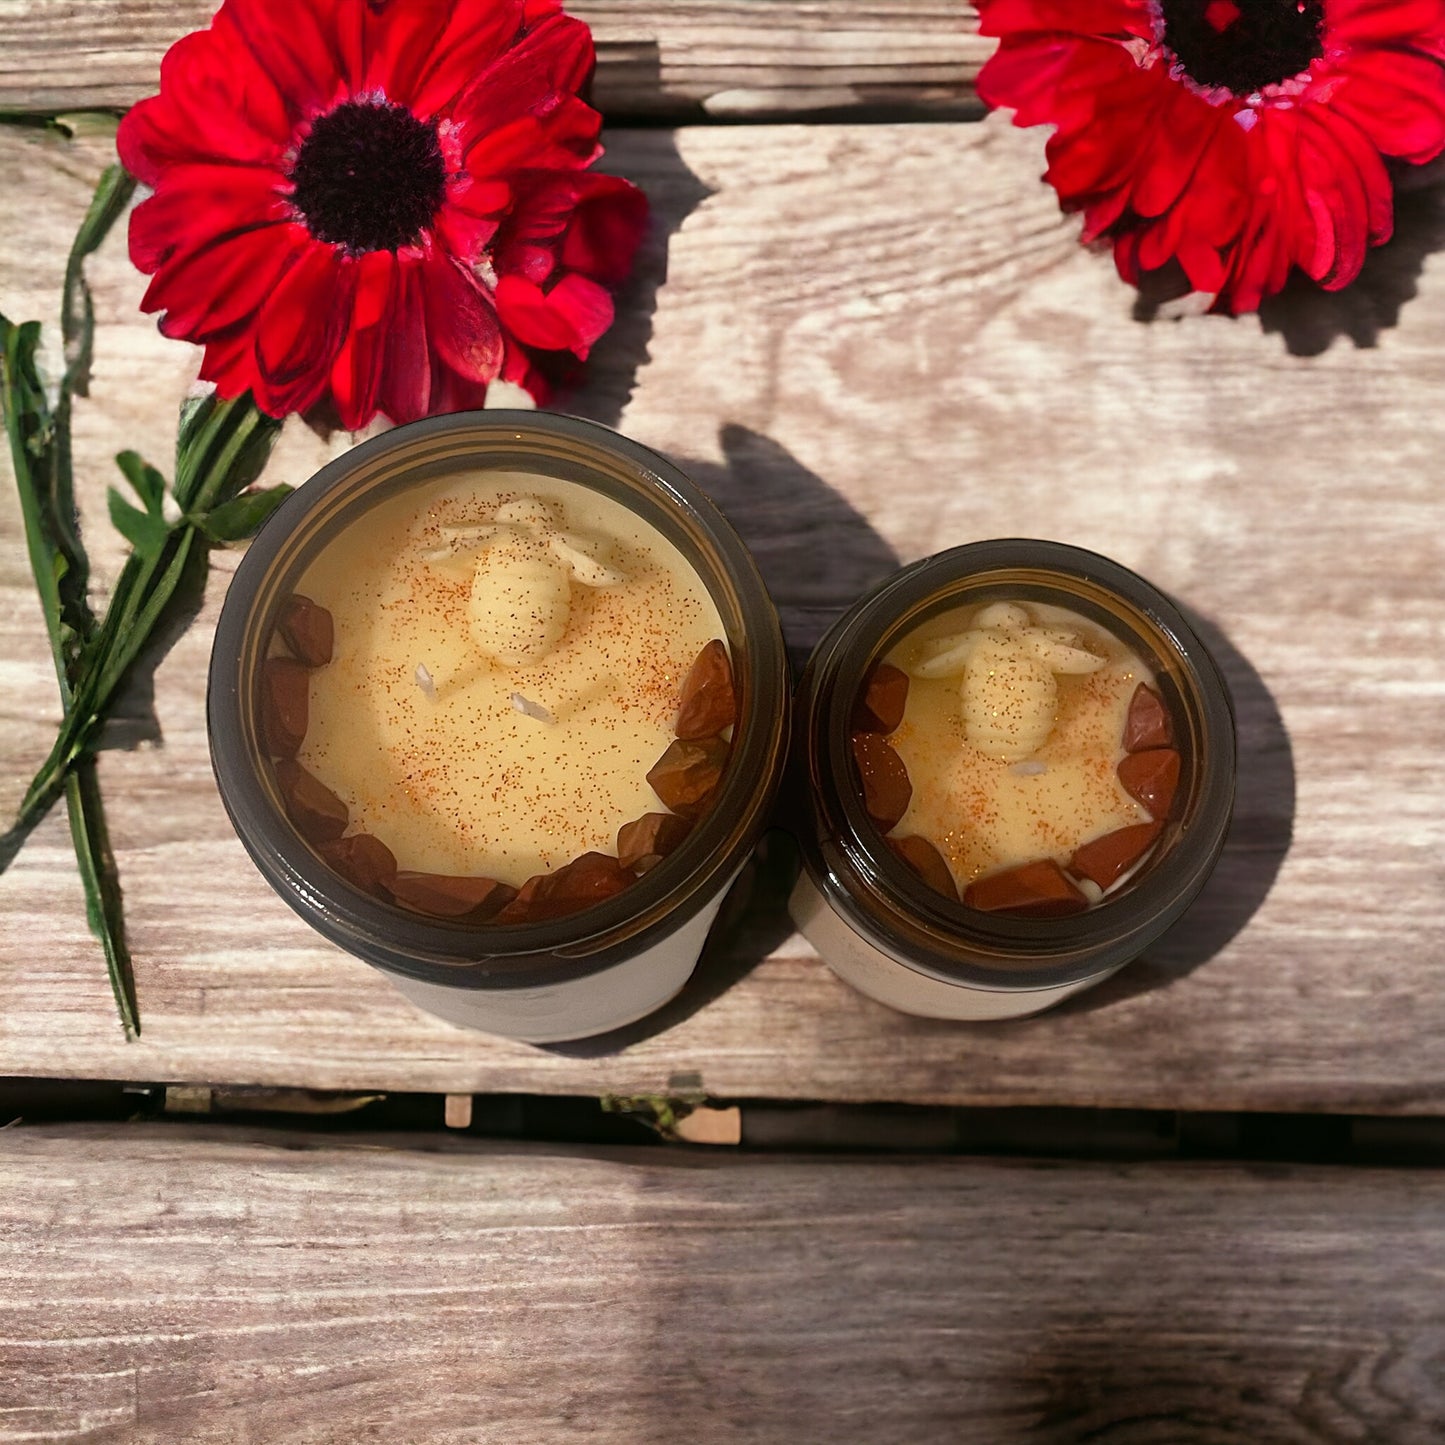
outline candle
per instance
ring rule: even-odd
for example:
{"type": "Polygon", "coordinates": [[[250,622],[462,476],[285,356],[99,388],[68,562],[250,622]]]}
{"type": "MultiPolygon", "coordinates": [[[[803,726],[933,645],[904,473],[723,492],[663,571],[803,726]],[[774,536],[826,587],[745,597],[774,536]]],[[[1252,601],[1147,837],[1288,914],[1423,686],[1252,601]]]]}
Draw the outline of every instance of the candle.
{"type": "Polygon", "coordinates": [[[1023,916],[1055,916],[1097,905],[1136,878],[1162,833],[1172,798],[1139,769],[1172,758],[1177,779],[1178,754],[1167,748],[1173,733],[1151,669],[1137,648],[1106,627],[1066,607],[1016,599],[944,612],[896,644],[867,684],[873,693],[890,683],[902,704],[886,728],[871,717],[861,719],[854,746],[884,737],[910,787],[902,815],[877,817],[894,849],[934,887],[974,908],[1023,916]]]}
{"type": "Polygon", "coordinates": [[[579,1037],[633,1021],[675,993],[691,971],[724,894],[759,836],[780,777],[787,729],[786,664],[776,615],[746,550],[711,504],[666,460],[593,424],[548,415],[487,413],[432,419],[365,442],[290,497],[241,561],[218,626],[210,693],[211,750],[223,799],[251,856],[280,893],[326,936],[385,971],[411,999],[453,1021],[535,1041],[579,1037]]]}
{"type": "MultiPolygon", "coordinates": [[[[646,776],[672,744],[686,677],[710,641],[723,650],[721,616],[697,573],[657,530],[613,499],[557,479],[513,472],[450,477],[383,503],[318,556],[299,581],[299,592],[333,618],[336,645],[331,661],[310,675],[308,727],[297,761],[347,805],[351,830],[375,836],[393,853],[400,873],[489,878],[515,889],[590,852],[615,853],[619,828],[667,808],[646,776]]],[[[730,735],[731,715],[717,729],[730,735]]]]}
{"type": "Polygon", "coordinates": [[[1229,697],[1208,652],[1175,606],[1146,581],[1102,557],[1055,543],[1022,540],[979,543],[945,552],[898,573],[853,607],[819,644],[799,687],[799,711],[812,818],[802,841],[805,867],[789,903],[795,922],[834,971],[869,995],[904,1011],[945,1018],[1007,1018],[1046,1007],[1116,971],[1179,917],[1204,884],[1223,844],[1233,796],[1234,736],[1229,697]]]}

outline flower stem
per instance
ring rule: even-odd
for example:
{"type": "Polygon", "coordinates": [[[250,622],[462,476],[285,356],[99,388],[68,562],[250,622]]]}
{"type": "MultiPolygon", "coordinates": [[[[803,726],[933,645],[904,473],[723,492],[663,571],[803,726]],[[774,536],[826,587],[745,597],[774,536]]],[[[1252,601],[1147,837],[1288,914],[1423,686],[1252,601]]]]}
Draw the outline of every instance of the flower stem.
{"type": "MultiPolygon", "coordinates": [[[[93,306],[83,273],[83,260],[100,244],[129,201],[135,184],[118,165],[104,172],[67,260],[61,319],[67,361],[53,414],[48,405],[35,361],[40,329],[34,322],[18,328],[0,316],[0,398],[20,500],[29,557],[41,603],[63,703],[68,709],[72,700],[71,673],[81,650],[94,634],[96,624],[86,598],[88,563],[76,527],[70,437],[71,399],[86,393],[94,330],[93,306]]],[[[71,835],[86,900],[88,924],[102,946],[121,1024],[128,1039],[140,1032],[132,973],[121,924],[121,894],[111,854],[93,758],[87,759],[64,779],[71,835]]],[[[39,820],[43,807],[6,835],[19,840],[39,820]]]]}

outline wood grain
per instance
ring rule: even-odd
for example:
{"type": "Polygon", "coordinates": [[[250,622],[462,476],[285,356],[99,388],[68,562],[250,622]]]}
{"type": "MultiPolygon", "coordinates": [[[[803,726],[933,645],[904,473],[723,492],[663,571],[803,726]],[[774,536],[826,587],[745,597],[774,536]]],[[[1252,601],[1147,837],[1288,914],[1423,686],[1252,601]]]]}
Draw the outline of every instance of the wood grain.
{"type": "Polygon", "coordinates": [[[1445,1180],[1431,1172],[926,1160],[833,1159],[497,1148],[454,1140],[431,1147],[194,1128],[11,1129],[0,1147],[0,1440],[529,1442],[582,1436],[604,1442],[859,1440],[925,1442],[1077,1441],[1425,1445],[1445,1423],[1445,1180]]]}
{"type": "MultiPolygon", "coordinates": [[[[1080,249],[1037,176],[1038,137],[983,125],[709,128],[612,135],[610,160],[653,193],[661,225],[647,268],[575,405],[680,458],[753,543],[797,647],[893,562],[973,538],[1033,532],[1096,548],[1141,571],[1205,618],[1236,695],[1242,751],[1236,824],[1217,876],[1183,923],[1124,974],[1051,1015],[997,1026],[953,1026],[899,1017],[846,989],[790,931],[774,899],[754,907],[678,1007],[625,1038],[550,1052],[462,1033],[411,1010],[376,973],[325,946],[262,885],[230,831],[209,776],[201,699],[209,638],[230,558],[223,557],[200,619],[160,667],[153,686],[163,742],[107,753],[101,770],[125,886],[146,1034],[139,1046],[120,1042],[60,820],[47,822],[0,881],[0,1072],[364,1089],[655,1093],[691,1073],[715,1096],[1419,1113],[1445,1107],[1445,794],[1438,763],[1445,750],[1445,500],[1435,471],[1444,442],[1445,270],[1425,252],[1442,210],[1438,191],[1405,199],[1398,242],[1343,299],[1298,295],[1268,319],[1137,322],[1107,260],[1080,249]]],[[[164,461],[194,357],[134,312],[142,287],[116,241],[97,261],[99,375],[76,435],[85,506],[102,576],[119,555],[102,513],[109,454],[128,443],[164,461]]],[[[0,136],[0,183],[25,201],[0,217],[0,305],[12,315],[53,309],[62,252],[104,148],[0,136]]],[[[0,809],[8,808],[46,745],[56,706],[11,495],[0,487],[0,809]]],[[[299,482],[328,449],[292,425],[273,474],[299,482]]],[[[144,738],[144,697],[117,740],[144,738]]]]}
{"type": "MultiPolygon", "coordinates": [[[[923,116],[941,117],[978,114],[974,77],[993,45],[976,34],[976,15],[962,0],[834,0],[823,6],[803,0],[667,0],[582,0],[567,7],[592,27],[599,57],[593,99],[609,117],[753,119],[804,114],[923,116]]],[[[0,112],[57,112],[125,107],[156,90],[160,57],[179,36],[207,25],[220,0],[0,0],[0,112]]]]}

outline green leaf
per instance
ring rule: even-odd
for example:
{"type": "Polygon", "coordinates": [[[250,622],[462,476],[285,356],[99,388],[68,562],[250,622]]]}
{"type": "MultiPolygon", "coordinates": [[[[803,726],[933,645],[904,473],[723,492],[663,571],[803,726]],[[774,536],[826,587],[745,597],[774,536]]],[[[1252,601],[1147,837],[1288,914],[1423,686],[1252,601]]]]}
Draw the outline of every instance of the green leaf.
{"type": "Polygon", "coordinates": [[[78,231],[68,257],[63,286],[61,320],[67,367],[62,386],[63,394],[87,395],[93,350],[94,317],[92,297],[83,272],[84,259],[98,248],[129,203],[137,183],[120,164],[109,166],[101,177],[86,215],[78,231]]]}
{"type": "Polygon", "coordinates": [[[166,480],[158,470],[144,461],[135,451],[128,450],[118,454],[115,459],[118,466],[142,501],[147,512],[158,516],[162,515],[166,480]]]}
{"type": "Polygon", "coordinates": [[[204,530],[211,539],[219,543],[240,541],[253,536],[277,508],[294,489],[288,485],[280,484],[269,488],[248,490],[215,508],[203,520],[204,530]]]}
{"type": "Polygon", "coordinates": [[[250,486],[261,475],[281,428],[281,422],[258,411],[249,393],[228,401],[211,395],[188,416],[182,415],[182,432],[178,440],[174,495],[184,511],[205,514],[250,486]]]}
{"type": "Polygon", "coordinates": [[[109,515],[113,524],[143,559],[157,558],[165,545],[171,529],[159,514],[140,510],[127,501],[114,486],[107,493],[109,515]]]}
{"type": "Polygon", "coordinates": [[[127,1040],[138,1037],[140,1028],[130,956],[126,945],[120,886],[109,841],[93,757],[83,757],[71,769],[66,778],[67,811],[86,901],[87,920],[92,933],[102,945],[108,975],[121,1024],[127,1040]]]}

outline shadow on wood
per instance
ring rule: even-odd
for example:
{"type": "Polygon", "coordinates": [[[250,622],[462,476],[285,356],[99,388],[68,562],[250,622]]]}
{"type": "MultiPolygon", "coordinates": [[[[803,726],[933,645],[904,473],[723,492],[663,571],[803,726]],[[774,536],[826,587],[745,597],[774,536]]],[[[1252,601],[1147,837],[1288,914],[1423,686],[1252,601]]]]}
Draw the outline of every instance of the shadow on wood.
{"type": "Polygon", "coordinates": [[[1243,928],[1266,899],[1291,844],[1295,806],[1295,777],[1290,740],[1277,704],[1257,671],[1214,624],[1190,613],[1189,620],[1218,663],[1234,702],[1237,740],[1237,774],[1234,811],[1223,852],[1211,878],[1187,913],[1139,958],[1099,986],[1066,1002],[1059,1011],[1084,1012],[1162,987],[1188,975],[1217,954],[1243,928]]]}
{"type": "MultiPolygon", "coordinates": [[[[678,458],[680,465],[717,503],[748,544],[780,615],[791,662],[796,673],[832,622],[866,590],[900,566],[898,556],[849,503],[778,444],[747,428],[729,425],[720,433],[725,465],[678,458]]],[[[586,1040],[553,1046],[553,1051],[582,1058],[611,1054],[675,1026],[721,995],[782,945],[794,930],[785,906],[798,868],[796,845],[783,829],[792,826],[787,784],[775,814],[782,826],[769,834],[728,898],[692,978],[677,997],[657,1013],[626,1028],[586,1040]]]]}
{"type": "Polygon", "coordinates": [[[555,408],[616,428],[633,391],[639,371],[647,360],[658,291],[667,278],[668,243],[694,209],[711,194],[681,158],[671,132],[621,131],[604,135],[607,152],[598,169],[626,177],[645,192],[650,206],[650,227],[637,256],[632,276],[615,299],[615,322],[593,350],[584,372],[576,368],[570,377],[560,377],[555,408]]]}

